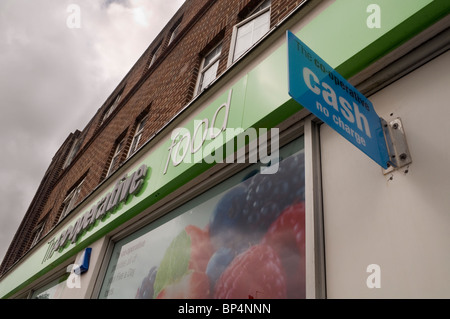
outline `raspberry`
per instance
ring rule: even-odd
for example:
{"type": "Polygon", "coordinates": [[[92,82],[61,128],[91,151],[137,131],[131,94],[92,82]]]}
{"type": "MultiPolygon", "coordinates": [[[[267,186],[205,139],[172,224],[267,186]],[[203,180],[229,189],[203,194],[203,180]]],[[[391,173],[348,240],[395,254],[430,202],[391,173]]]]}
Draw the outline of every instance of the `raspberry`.
{"type": "Polygon", "coordinates": [[[141,285],[138,289],[136,294],[135,299],[152,299],[154,294],[154,287],[153,287],[157,272],[157,267],[155,266],[150,269],[150,270],[147,276],[142,280],[141,285]]]}
{"type": "Polygon", "coordinates": [[[206,272],[206,268],[209,261],[214,252],[209,237],[209,232],[201,229],[193,225],[189,225],[184,228],[191,241],[191,247],[189,263],[188,268],[194,270],[201,272],[206,272]]]}
{"type": "Polygon", "coordinates": [[[263,238],[262,243],[269,245],[277,252],[280,257],[284,269],[286,273],[287,283],[287,298],[305,298],[305,280],[306,275],[305,266],[305,211],[304,202],[290,206],[284,210],[280,216],[274,221],[263,238]]]}
{"type": "Polygon", "coordinates": [[[269,245],[259,244],[251,247],[242,253],[235,257],[228,267],[227,267],[218,280],[215,287],[214,298],[223,299],[235,299],[260,298],[265,299],[286,298],[286,280],[284,271],[282,267],[280,259],[274,250],[269,245]]]}

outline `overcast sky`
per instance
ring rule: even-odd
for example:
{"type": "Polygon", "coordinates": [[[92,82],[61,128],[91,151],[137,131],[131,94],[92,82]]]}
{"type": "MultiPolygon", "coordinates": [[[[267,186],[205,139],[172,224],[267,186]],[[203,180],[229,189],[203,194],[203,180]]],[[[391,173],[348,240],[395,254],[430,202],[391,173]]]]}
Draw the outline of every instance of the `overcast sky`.
{"type": "Polygon", "coordinates": [[[69,134],[77,129],[81,131],[156,36],[180,7],[185,0],[0,0],[0,137],[1,141],[0,176],[0,260],[2,260],[21,221],[53,156],[69,134]],[[79,21],[73,8],[80,8],[79,21]]]}

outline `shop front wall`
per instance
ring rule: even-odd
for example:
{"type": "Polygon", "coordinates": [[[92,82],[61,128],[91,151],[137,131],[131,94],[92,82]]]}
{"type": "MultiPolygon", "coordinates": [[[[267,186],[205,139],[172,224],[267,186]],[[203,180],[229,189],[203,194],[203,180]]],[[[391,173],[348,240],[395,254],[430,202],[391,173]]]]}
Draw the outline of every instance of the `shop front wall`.
{"type": "Polygon", "coordinates": [[[447,167],[450,157],[448,142],[450,130],[446,122],[450,115],[447,92],[450,79],[447,69],[450,64],[450,53],[447,52],[370,97],[380,116],[386,119],[401,118],[413,162],[409,165],[386,175],[346,141],[326,126],[321,126],[324,217],[327,287],[327,297],[332,298],[450,298],[449,280],[450,259],[448,251],[450,219],[449,209],[450,205],[450,171],[447,167]]]}

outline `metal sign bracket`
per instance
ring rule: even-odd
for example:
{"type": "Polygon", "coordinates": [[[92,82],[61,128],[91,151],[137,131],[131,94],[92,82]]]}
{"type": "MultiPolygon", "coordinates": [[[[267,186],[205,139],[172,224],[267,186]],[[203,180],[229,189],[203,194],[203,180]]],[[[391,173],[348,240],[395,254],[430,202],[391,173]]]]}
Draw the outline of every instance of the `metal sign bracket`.
{"type": "Polygon", "coordinates": [[[410,164],[412,161],[411,155],[407,144],[406,137],[402,123],[400,118],[396,118],[388,123],[384,119],[380,118],[382,125],[385,138],[390,160],[388,164],[389,166],[387,170],[383,170],[384,174],[388,174],[394,170],[398,169],[410,164]]]}

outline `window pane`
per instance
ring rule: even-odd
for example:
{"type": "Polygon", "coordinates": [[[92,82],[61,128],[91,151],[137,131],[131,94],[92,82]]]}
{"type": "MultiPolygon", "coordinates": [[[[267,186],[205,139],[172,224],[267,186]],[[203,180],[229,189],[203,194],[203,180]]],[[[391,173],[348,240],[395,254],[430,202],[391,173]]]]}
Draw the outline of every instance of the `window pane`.
{"type": "Polygon", "coordinates": [[[31,299],[60,299],[62,295],[62,294],[66,287],[66,279],[68,278],[68,274],[63,276],[53,281],[33,292],[31,299]]]}
{"type": "Polygon", "coordinates": [[[113,104],[110,109],[109,114],[111,114],[115,109],[118,105],[121,99],[121,95],[119,94],[116,98],[113,104]]]}
{"type": "Polygon", "coordinates": [[[237,30],[237,34],[235,48],[235,54],[234,59],[236,59],[242,55],[247,49],[251,47],[252,43],[253,21],[252,21],[244,25],[237,30]]]}
{"type": "Polygon", "coordinates": [[[81,145],[81,140],[77,138],[74,142],[71,149],[69,154],[63,166],[63,170],[64,169],[69,166],[72,161],[74,157],[77,153],[81,145]]]}
{"type": "Polygon", "coordinates": [[[127,157],[129,157],[137,150],[143,131],[145,124],[148,118],[147,115],[145,118],[140,121],[136,129],[136,132],[134,137],[133,138],[132,143],[129,150],[127,157]]]}
{"type": "Polygon", "coordinates": [[[278,173],[270,175],[259,174],[260,164],[254,164],[149,225],[116,243],[107,270],[100,293],[100,298],[269,298],[305,298],[305,230],[304,207],[304,166],[303,137],[289,144],[280,151],[280,160],[278,173]]]}
{"type": "Polygon", "coordinates": [[[265,1],[258,7],[257,8],[253,13],[255,14],[256,13],[263,10],[264,9],[270,7],[271,3],[271,0],[267,0],[265,1]]]}
{"type": "Polygon", "coordinates": [[[150,68],[159,56],[160,52],[161,45],[160,45],[153,51],[152,55],[151,60],[149,64],[149,68],[150,68]]]}
{"type": "Polygon", "coordinates": [[[270,25],[270,15],[269,11],[257,17],[246,24],[238,28],[236,38],[235,48],[233,60],[234,61],[238,58],[269,31],[270,25]]]}
{"type": "Polygon", "coordinates": [[[120,153],[121,150],[124,143],[124,140],[122,140],[118,145],[115,153],[116,155],[120,153]]]}
{"type": "Polygon", "coordinates": [[[219,64],[219,61],[216,61],[213,65],[202,74],[202,77],[200,85],[199,91],[201,91],[209,85],[216,77],[219,64]]]}
{"type": "Polygon", "coordinates": [[[33,239],[31,246],[33,246],[38,242],[43,229],[43,226],[40,226],[40,228],[36,230],[34,234],[33,239]]]}
{"type": "Polygon", "coordinates": [[[107,175],[108,176],[113,172],[117,162],[118,162],[119,157],[117,156],[116,156],[112,159],[107,175]]]}
{"type": "Polygon", "coordinates": [[[130,149],[129,156],[133,154],[136,150],[137,148],[142,134],[137,134],[139,135],[136,135],[133,139],[132,145],[131,145],[130,149]]]}
{"type": "Polygon", "coordinates": [[[168,44],[172,43],[172,42],[176,37],[178,33],[180,25],[178,25],[173,31],[169,40],[168,44]]]}
{"type": "Polygon", "coordinates": [[[120,156],[121,151],[125,141],[124,139],[120,141],[115,150],[115,152],[112,159],[106,176],[109,176],[116,168],[116,164],[118,163],[120,156]]]}
{"type": "Polygon", "coordinates": [[[261,15],[254,20],[254,30],[252,44],[256,43],[263,35],[269,31],[270,23],[270,17],[269,13],[261,15]]]}
{"type": "Polygon", "coordinates": [[[74,206],[76,198],[75,200],[75,193],[74,195],[70,200],[65,208],[65,214],[64,216],[70,213],[72,210],[74,206]]]}
{"type": "Polygon", "coordinates": [[[147,120],[147,117],[146,117],[139,123],[139,127],[138,125],[137,131],[138,133],[142,131],[144,127],[147,120]]]}
{"type": "Polygon", "coordinates": [[[219,45],[205,57],[204,66],[203,66],[204,68],[208,66],[212,61],[220,55],[222,47],[222,45],[219,45]]]}
{"type": "Polygon", "coordinates": [[[66,196],[63,203],[63,207],[60,218],[61,219],[70,213],[74,207],[80,193],[82,185],[84,180],[79,183],[77,187],[71,191],[69,195],[66,196]]]}

